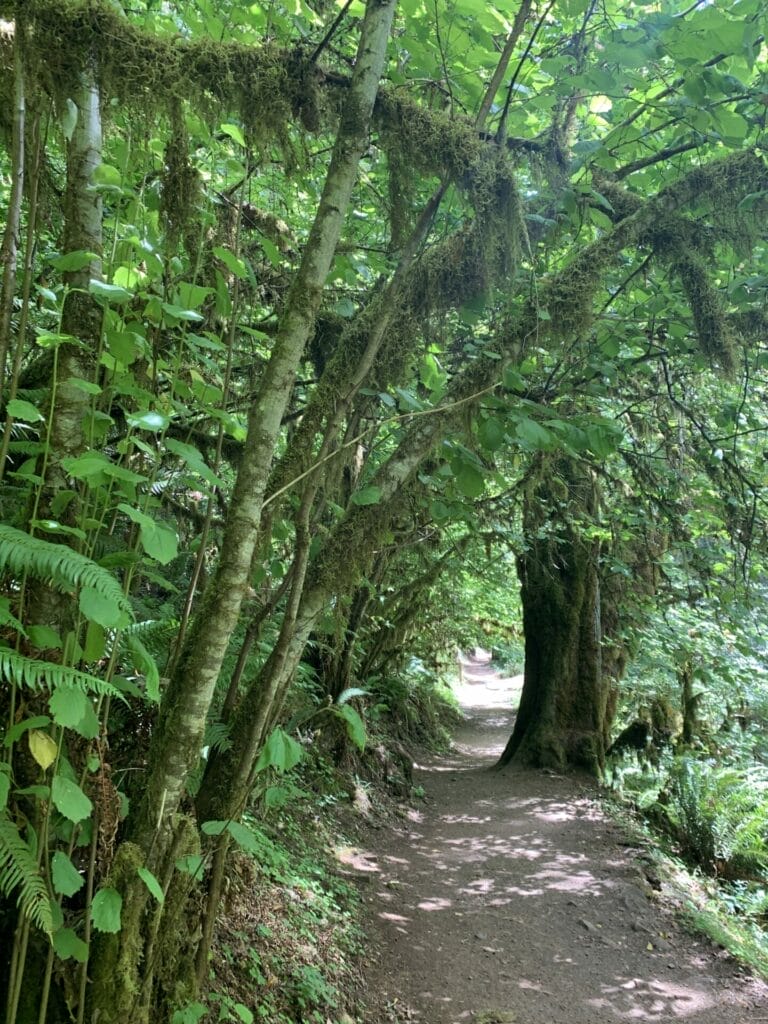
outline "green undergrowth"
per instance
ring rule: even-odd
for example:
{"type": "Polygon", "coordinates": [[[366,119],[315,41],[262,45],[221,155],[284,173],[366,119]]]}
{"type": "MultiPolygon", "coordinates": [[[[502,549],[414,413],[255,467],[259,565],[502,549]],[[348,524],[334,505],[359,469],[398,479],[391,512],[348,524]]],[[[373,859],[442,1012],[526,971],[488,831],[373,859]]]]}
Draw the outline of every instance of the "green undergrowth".
{"type": "Polygon", "coordinates": [[[717,765],[710,760],[668,755],[657,766],[625,764],[613,778],[614,790],[606,801],[608,809],[653,862],[667,896],[675,906],[684,924],[694,933],[703,934],[757,974],[768,980],[768,808],[766,771],[763,767],[741,768],[717,765]]]}
{"type": "Polygon", "coordinates": [[[236,852],[229,864],[225,902],[214,944],[207,1014],[202,1019],[205,1024],[220,1021],[266,1022],[276,1024],[350,1024],[347,993],[356,981],[362,939],[357,920],[358,897],[355,889],[339,875],[332,851],[343,840],[341,815],[329,813],[329,807],[350,805],[344,790],[314,794],[291,783],[292,801],[278,812],[270,812],[264,819],[247,823],[255,840],[252,853],[236,852]]]}

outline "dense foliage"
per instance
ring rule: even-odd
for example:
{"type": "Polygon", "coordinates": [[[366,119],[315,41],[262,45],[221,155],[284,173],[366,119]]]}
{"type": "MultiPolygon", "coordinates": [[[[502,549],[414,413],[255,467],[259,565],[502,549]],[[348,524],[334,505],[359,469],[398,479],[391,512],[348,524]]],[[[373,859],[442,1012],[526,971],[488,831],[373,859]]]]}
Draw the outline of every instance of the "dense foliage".
{"type": "MultiPolygon", "coordinates": [[[[3,238],[0,331],[3,433],[0,454],[0,928],[5,1022],[197,1020],[206,1012],[210,949],[233,849],[262,860],[268,845],[258,819],[292,797],[284,778],[314,744],[339,761],[366,746],[365,718],[402,739],[423,737],[431,683],[460,646],[496,646],[512,664],[526,647],[521,713],[504,759],[602,773],[616,732],[635,723],[642,754],[664,745],[669,762],[652,795],[670,829],[706,869],[765,880],[765,674],[763,642],[766,337],[766,4],[761,0],[698,2],[395,0],[242,3],[226,0],[3,0],[0,31],[3,238]],[[723,770],[694,755],[728,748],[723,770]]],[[[309,969],[295,984],[294,1013],[333,1014],[336,997],[309,969]]],[[[272,998],[262,990],[251,1007],[221,998],[218,1005],[246,1022],[272,998]]]]}

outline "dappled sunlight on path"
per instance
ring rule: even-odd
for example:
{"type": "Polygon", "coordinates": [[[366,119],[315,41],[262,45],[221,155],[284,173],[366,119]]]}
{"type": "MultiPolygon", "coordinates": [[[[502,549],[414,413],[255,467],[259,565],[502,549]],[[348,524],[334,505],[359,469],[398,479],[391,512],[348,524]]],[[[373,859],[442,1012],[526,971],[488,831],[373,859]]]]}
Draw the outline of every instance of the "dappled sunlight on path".
{"type": "Polygon", "coordinates": [[[460,694],[467,718],[451,755],[420,764],[417,782],[426,790],[426,802],[409,813],[401,831],[375,836],[376,847],[357,852],[363,867],[351,873],[359,878],[371,920],[372,946],[368,976],[371,1023],[419,1021],[423,1024],[456,1024],[493,1011],[521,1024],[614,1024],[621,1021],[687,1021],[693,1024],[748,1024],[761,1016],[768,1020],[768,997],[763,986],[745,977],[728,958],[684,933],[655,900],[617,829],[604,818],[592,792],[573,780],[538,773],[489,771],[509,735],[513,694],[520,680],[500,680],[487,665],[465,666],[460,694]]]}

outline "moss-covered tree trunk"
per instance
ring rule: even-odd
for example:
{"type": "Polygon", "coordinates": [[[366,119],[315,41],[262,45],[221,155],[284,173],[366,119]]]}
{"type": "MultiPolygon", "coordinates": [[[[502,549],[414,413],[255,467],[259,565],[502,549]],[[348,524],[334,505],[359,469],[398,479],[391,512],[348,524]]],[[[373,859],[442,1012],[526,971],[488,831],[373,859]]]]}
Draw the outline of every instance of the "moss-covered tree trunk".
{"type": "Polygon", "coordinates": [[[498,765],[513,763],[535,768],[580,769],[597,776],[603,771],[611,685],[602,663],[602,633],[598,543],[587,535],[586,527],[595,507],[595,486],[587,470],[570,459],[543,459],[525,494],[524,529],[527,547],[518,564],[521,587],[525,649],[524,687],[513,732],[498,765]]]}
{"type": "Polygon", "coordinates": [[[189,771],[197,761],[208,709],[232,633],[237,625],[257,541],[264,494],[281,425],[304,349],[313,327],[358,172],[358,165],[368,143],[370,120],[385,60],[396,0],[368,0],[356,61],[320,203],[298,272],[288,296],[270,358],[250,413],[247,438],[240,464],[217,569],[208,586],[202,608],[166,692],[161,724],[153,739],[147,795],[135,830],[143,846],[150,842],[156,826],[170,820],[177,809],[189,771]]]}

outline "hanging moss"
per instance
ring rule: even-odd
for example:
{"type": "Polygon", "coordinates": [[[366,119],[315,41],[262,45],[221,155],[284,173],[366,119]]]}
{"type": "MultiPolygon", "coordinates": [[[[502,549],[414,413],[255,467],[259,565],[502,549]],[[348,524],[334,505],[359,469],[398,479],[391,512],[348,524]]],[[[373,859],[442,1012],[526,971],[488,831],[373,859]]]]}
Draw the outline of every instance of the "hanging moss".
{"type": "Polygon", "coordinates": [[[659,197],[660,205],[670,212],[682,206],[704,205],[706,219],[719,240],[730,243],[737,251],[749,251],[760,234],[761,223],[766,217],[755,216],[757,211],[746,211],[740,208],[741,201],[751,194],[768,191],[768,168],[764,159],[752,150],[746,150],[719,160],[714,160],[692,170],[681,179],[663,190],[659,197]]]}
{"type": "Polygon", "coordinates": [[[375,115],[380,131],[380,144],[386,152],[395,151],[412,173],[427,174],[462,179],[487,146],[480,138],[476,129],[470,122],[452,117],[447,113],[428,109],[401,90],[382,87],[376,100],[375,115]]]}
{"type": "Polygon", "coordinates": [[[194,260],[195,250],[199,243],[199,236],[190,232],[193,217],[200,194],[200,179],[189,158],[190,146],[181,102],[175,99],[171,103],[171,130],[165,149],[161,191],[161,208],[171,249],[175,250],[180,239],[184,238],[188,254],[194,260]]]}
{"type": "Polygon", "coordinates": [[[195,39],[149,33],[105,0],[23,0],[19,13],[29,24],[30,64],[51,94],[62,101],[71,96],[83,67],[94,61],[103,99],[116,98],[127,104],[150,109],[167,108],[169,101],[185,99],[203,111],[218,106],[238,111],[247,134],[287,144],[287,126],[296,119],[310,132],[320,126],[319,72],[300,55],[269,43],[258,47],[229,42],[220,44],[206,37],[195,39]]]}
{"type": "Polygon", "coordinates": [[[735,364],[736,339],[726,315],[720,295],[710,282],[706,263],[693,252],[685,251],[674,261],[673,268],[679,277],[689,303],[693,317],[696,332],[702,352],[716,365],[729,374],[733,372],[735,364]]]}

